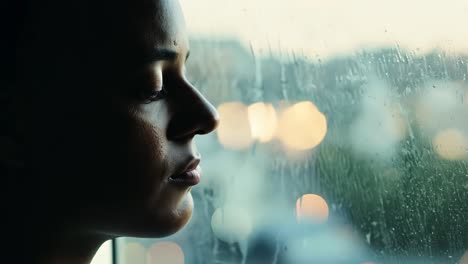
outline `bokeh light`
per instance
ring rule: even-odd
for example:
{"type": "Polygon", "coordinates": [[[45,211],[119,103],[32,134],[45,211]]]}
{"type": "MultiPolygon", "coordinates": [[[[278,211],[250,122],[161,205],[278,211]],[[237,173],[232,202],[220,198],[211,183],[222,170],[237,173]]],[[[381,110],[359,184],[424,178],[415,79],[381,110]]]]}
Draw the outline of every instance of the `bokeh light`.
{"type": "Polygon", "coordinates": [[[308,101],[300,102],[286,109],[282,114],[280,118],[278,131],[277,134],[280,140],[289,148],[295,150],[306,150],[311,149],[320,144],[325,137],[327,130],[327,121],[325,116],[318,109],[314,104],[308,101]]]}
{"type": "Polygon", "coordinates": [[[462,123],[466,120],[463,103],[464,101],[463,97],[465,88],[458,82],[452,82],[429,80],[428,85],[430,87],[425,87],[425,91],[415,102],[415,108],[416,120],[421,127],[428,132],[434,133],[441,129],[455,126],[460,123],[462,123]]]}
{"type": "Polygon", "coordinates": [[[398,108],[398,106],[395,106],[391,108],[389,112],[391,116],[390,121],[389,129],[391,134],[396,140],[400,140],[404,138],[406,136],[407,132],[407,126],[406,121],[398,108]]]}
{"type": "MultiPolygon", "coordinates": [[[[406,122],[408,113],[404,106],[398,101],[398,97],[393,88],[386,82],[371,74],[365,84],[362,87],[362,99],[359,104],[359,110],[355,112],[351,118],[352,122],[349,128],[349,142],[357,155],[365,155],[369,157],[385,160],[391,159],[395,155],[400,141],[407,135],[408,131],[406,122]]],[[[343,109],[340,111],[347,111],[343,109]]]]}
{"type": "Polygon", "coordinates": [[[134,242],[130,242],[130,243],[125,244],[123,254],[123,262],[121,263],[146,263],[146,250],[144,246],[142,244],[134,242]]]}
{"type": "Polygon", "coordinates": [[[448,129],[440,132],[434,137],[433,142],[433,147],[438,154],[443,158],[449,160],[460,160],[466,158],[468,149],[468,141],[460,130],[451,128],[453,129],[448,129]]]}
{"type": "Polygon", "coordinates": [[[148,264],[184,264],[184,255],[183,251],[180,246],[176,243],[172,242],[159,242],[154,244],[149,248],[148,255],[148,264]]]}
{"type": "Polygon", "coordinates": [[[462,264],[468,264],[468,252],[467,250],[461,258],[459,262],[457,263],[462,264]]]}
{"type": "Polygon", "coordinates": [[[239,242],[243,241],[247,239],[252,229],[252,223],[248,213],[244,210],[240,208],[228,207],[223,208],[218,208],[212,216],[211,223],[212,229],[217,238],[225,242],[230,243],[239,242]]]}
{"type": "Polygon", "coordinates": [[[248,117],[250,125],[253,138],[261,142],[267,142],[273,139],[275,135],[277,124],[277,117],[276,112],[272,104],[269,104],[260,102],[250,105],[248,108],[248,117]]]}
{"type": "Polygon", "coordinates": [[[296,200],[296,217],[298,222],[308,222],[315,223],[319,224],[327,221],[329,214],[329,208],[326,201],[320,196],[315,194],[306,194],[296,200]]]}
{"type": "Polygon", "coordinates": [[[248,112],[247,107],[243,104],[239,102],[227,102],[229,103],[224,103],[218,106],[218,110],[220,118],[219,125],[217,129],[217,135],[220,142],[224,147],[237,150],[249,148],[253,141],[250,125],[248,121],[248,112]]]}
{"type": "Polygon", "coordinates": [[[323,226],[311,232],[307,230],[303,230],[300,236],[292,236],[285,240],[284,243],[287,250],[285,255],[286,263],[360,263],[366,254],[366,250],[363,244],[358,241],[355,237],[344,237],[336,236],[335,233],[334,227],[330,226],[323,226]]]}

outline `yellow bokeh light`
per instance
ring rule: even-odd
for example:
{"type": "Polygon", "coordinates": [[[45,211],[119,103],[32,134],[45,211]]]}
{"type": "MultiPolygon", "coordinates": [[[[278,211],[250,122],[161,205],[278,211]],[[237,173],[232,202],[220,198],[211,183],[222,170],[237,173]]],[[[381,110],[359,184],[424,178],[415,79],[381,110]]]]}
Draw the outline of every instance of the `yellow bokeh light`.
{"type": "Polygon", "coordinates": [[[218,139],[223,146],[227,148],[239,150],[248,148],[252,144],[253,140],[250,125],[248,121],[248,112],[247,107],[243,104],[239,102],[230,102],[222,104],[218,107],[218,111],[220,118],[220,122],[218,127],[217,132],[218,139]]]}
{"type": "Polygon", "coordinates": [[[289,148],[296,150],[306,150],[314,148],[322,142],[325,137],[327,130],[327,120],[323,113],[321,113],[313,103],[307,101],[303,102],[300,102],[286,109],[282,114],[279,123],[277,134],[280,140],[289,148]]]}
{"type": "Polygon", "coordinates": [[[267,142],[273,139],[276,131],[277,123],[277,117],[276,112],[272,104],[268,104],[260,102],[250,105],[248,108],[248,117],[250,125],[253,138],[261,142],[267,142]]]}
{"type": "MultiPolygon", "coordinates": [[[[148,255],[148,264],[184,264],[184,254],[181,248],[177,243],[169,242],[158,242],[153,245],[149,248],[148,255]]],[[[134,263],[136,262],[131,262],[134,263]]]]}
{"type": "Polygon", "coordinates": [[[142,244],[134,242],[130,242],[125,245],[123,253],[123,259],[122,263],[146,263],[146,249],[142,244]]]}
{"type": "Polygon", "coordinates": [[[217,238],[225,242],[229,243],[240,242],[246,240],[252,229],[252,223],[248,213],[244,210],[240,208],[226,207],[224,208],[218,208],[212,216],[211,223],[212,229],[217,238]]]}
{"type": "Polygon", "coordinates": [[[300,222],[306,221],[304,222],[321,223],[327,221],[329,214],[329,208],[325,200],[321,196],[314,194],[306,194],[296,200],[296,213],[297,221],[300,222]]]}
{"type": "Polygon", "coordinates": [[[450,160],[459,160],[463,159],[467,157],[468,146],[468,142],[462,132],[456,129],[447,129],[437,134],[434,138],[432,143],[435,150],[442,158],[450,160]]]}

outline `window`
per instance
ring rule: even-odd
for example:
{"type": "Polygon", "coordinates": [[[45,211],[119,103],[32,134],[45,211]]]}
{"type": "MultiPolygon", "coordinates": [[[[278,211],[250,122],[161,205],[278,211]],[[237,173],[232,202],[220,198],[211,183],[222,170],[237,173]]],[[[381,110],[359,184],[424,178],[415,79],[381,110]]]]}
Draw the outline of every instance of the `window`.
{"type": "Polygon", "coordinates": [[[215,134],[197,138],[204,172],[202,183],[192,190],[195,206],[192,220],[185,229],[170,237],[159,239],[122,238],[117,241],[117,264],[142,263],[434,263],[468,263],[468,152],[468,2],[463,0],[435,1],[413,0],[372,1],[238,0],[234,1],[200,0],[182,2],[192,39],[188,73],[190,80],[218,107],[222,123],[215,134]]]}

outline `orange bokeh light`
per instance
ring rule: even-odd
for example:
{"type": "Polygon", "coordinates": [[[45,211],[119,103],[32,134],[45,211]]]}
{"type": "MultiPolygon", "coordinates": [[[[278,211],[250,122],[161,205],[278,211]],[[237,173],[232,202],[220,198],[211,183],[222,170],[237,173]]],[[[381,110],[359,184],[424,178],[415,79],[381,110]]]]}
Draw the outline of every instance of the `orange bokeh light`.
{"type": "Polygon", "coordinates": [[[328,220],[329,212],[329,208],[326,201],[320,196],[315,194],[306,194],[296,200],[296,213],[297,221],[300,222],[304,221],[308,222],[317,223],[322,223],[328,220]]]}
{"type": "Polygon", "coordinates": [[[318,109],[314,104],[308,101],[300,102],[286,109],[282,114],[280,118],[277,134],[278,138],[282,141],[284,145],[293,150],[306,150],[314,148],[322,142],[326,135],[327,131],[327,121],[325,116],[318,109]]]}
{"type": "Polygon", "coordinates": [[[148,255],[148,264],[184,264],[184,254],[181,248],[177,243],[169,242],[159,242],[154,244],[149,248],[148,255]]]}
{"type": "Polygon", "coordinates": [[[248,119],[248,112],[247,107],[243,104],[239,102],[227,102],[229,103],[224,103],[218,106],[218,111],[220,118],[220,122],[217,130],[217,134],[219,142],[225,147],[231,149],[239,150],[248,148],[252,144],[253,140],[251,129],[248,119]]]}

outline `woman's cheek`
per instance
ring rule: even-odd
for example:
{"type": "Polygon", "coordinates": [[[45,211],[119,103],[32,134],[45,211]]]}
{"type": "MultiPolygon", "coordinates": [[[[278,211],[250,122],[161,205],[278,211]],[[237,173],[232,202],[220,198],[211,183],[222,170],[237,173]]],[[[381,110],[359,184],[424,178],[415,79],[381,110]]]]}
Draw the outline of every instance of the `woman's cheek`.
{"type": "Polygon", "coordinates": [[[132,132],[130,134],[130,139],[128,143],[128,158],[130,167],[132,171],[129,174],[129,181],[134,183],[128,186],[139,186],[140,192],[138,195],[144,195],[144,199],[146,200],[152,195],[160,189],[169,173],[167,154],[167,144],[164,138],[162,131],[149,123],[141,117],[133,116],[132,132]]]}
{"type": "Polygon", "coordinates": [[[153,226],[163,233],[158,235],[169,235],[175,233],[187,224],[191,217],[193,208],[193,198],[188,189],[182,189],[169,183],[168,179],[174,168],[172,153],[164,131],[157,122],[157,116],[161,117],[160,121],[164,124],[167,119],[164,114],[164,109],[156,107],[153,108],[149,107],[147,112],[143,111],[135,111],[129,115],[131,132],[128,147],[128,154],[129,166],[132,170],[128,177],[128,187],[130,192],[134,194],[138,201],[144,201],[145,205],[142,213],[148,225],[153,226]],[[153,116],[149,116],[150,109],[155,112],[153,116]]]}
{"type": "Polygon", "coordinates": [[[142,185],[148,191],[145,191],[145,199],[148,203],[148,209],[158,220],[163,222],[162,225],[168,225],[167,229],[172,232],[175,232],[186,224],[192,215],[193,203],[192,197],[188,189],[182,189],[169,183],[168,179],[171,173],[171,166],[175,165],[171,163],[171,154],[167,140],[165,138],[163,131],[146,120],[139,118],[138,125],[134,127],[137,129],[135,135],[138,142],[135,146],[134,152],[138,158],[136,166],[139,166],[147,168],[138,176],[143,178],[142,185]]]}

